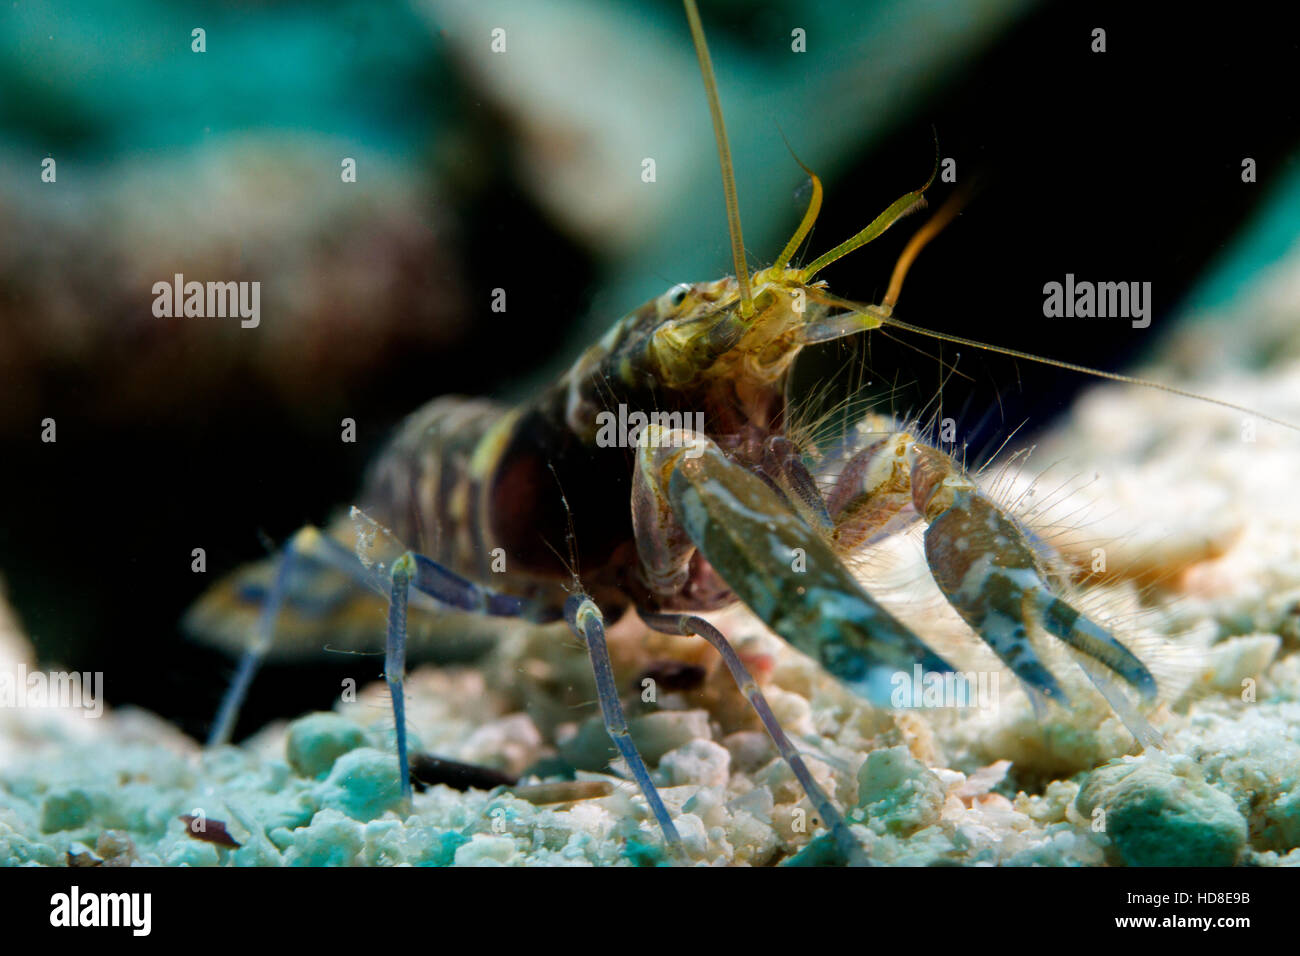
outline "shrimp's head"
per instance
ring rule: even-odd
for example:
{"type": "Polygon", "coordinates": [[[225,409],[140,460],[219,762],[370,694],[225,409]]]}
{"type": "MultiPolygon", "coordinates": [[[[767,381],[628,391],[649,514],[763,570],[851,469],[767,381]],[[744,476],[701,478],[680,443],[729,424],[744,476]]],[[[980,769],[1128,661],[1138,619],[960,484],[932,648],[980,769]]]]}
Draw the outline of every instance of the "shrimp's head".
{"type": "Polygon", "coordinates": [[[752,311],[747,317],[743,312],[740,285],[734,277],[699,283],[676,285],[632,314],[643,322],[637,368],[663,388],[689,389],[711,380],[726,379],[758,386],[781,382],[804,345],[850,335],[879,326],[888,313],[875,316],[867,309],[846,312],[829,304],[824,280],[809,282],[798,268],[775,266],[756,272],[752,278],[752,311]]]}

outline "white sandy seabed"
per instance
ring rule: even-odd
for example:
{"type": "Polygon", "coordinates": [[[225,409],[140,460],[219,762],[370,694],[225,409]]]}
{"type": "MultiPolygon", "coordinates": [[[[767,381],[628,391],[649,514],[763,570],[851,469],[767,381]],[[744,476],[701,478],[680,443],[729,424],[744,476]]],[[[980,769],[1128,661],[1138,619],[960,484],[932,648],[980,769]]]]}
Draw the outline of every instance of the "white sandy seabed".
{"type": "MultiPolygon", "coordinates": [[[[718,618],[762,682],[775,711],[876,862],[884,864],[1141,865],[1300,865],[1300,542],[1300,434],[1163,393],[1105,385],[1086,393],[1067,425],[1034,450],[1030,471],[1046,472],[1035,487],[989,472],[989,487],[1047,528],[1049,537],[1086,565],[1104,548],[1108,583],[1082,589],[1082,604],[1127,638],[1160,676],[1165,698],[1148,716],[1166,744],[1144,752],[1063,652],[1052,661],[1073,701],[1037,716],[1009,674],[1001,673],[996,699],[974,708],[871,709],[741,611],[718,618]]],[[[563,630],[514,628],[476,669],[417,669],[407,681],[415,745],[431,753],[519,774],[546,758],[580,768],[574,782],[462,793],[439,785],[415,796],[413,812],[400,816],[387,696],[377,684],[334,711],[267,727],[244,745],[207,752],[156,716],[125,707],[91,720],[69,710],[0,707],[0,863],[55,865],[576,865],[657,863],[660,838],[635,787],[603,768],[608,751],[584,655],[563,630]],[[206,821],[203,840],[180,816],[206,821]],[[221,824],[236,847],[214,841],[221,824]]],[[[647,635],[633,619],[614,627],[610,641],[637,738],[696,863],[765,865],[791,858],[820,831],[806,800],[708,647],[700,640],[647,635]],[[639,703],[636,676],[668,659],[697,662],[708,671],[702,686],[639,703]]],[[[915,536],[902,536],[863,565],[883,595],[904,595],[898,611],[962,667],[998,671],[995,661],[924,589],[915,536]]],[[[1250,375],[1220,373],[1183,384],[1300,422],[1300,363],[1250,375]]],[[[36,666],[17,621],[0,619],[0,670],[36,666]]]]}

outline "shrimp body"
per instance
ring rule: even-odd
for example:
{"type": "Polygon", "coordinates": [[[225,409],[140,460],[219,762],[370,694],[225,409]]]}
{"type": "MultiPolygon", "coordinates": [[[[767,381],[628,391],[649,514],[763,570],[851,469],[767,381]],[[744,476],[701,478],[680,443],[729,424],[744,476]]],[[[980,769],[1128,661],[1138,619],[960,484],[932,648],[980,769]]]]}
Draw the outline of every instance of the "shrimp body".
{"type": "Polygon", "coordinates": [[[392,691],[402,791],[410,796],[403,694],[409,603],[494,617],[564,619],[589,650],[605,725],[672,850],[682,852],[675,825],[629,735],[605,641],[605,621],[633,608],[652,630],[701,636],[715,647],[829,830],[828,837],[842,861],[864,862],[862,847],[778,724],[757,683],[722,633],[698,614],[741,602],[778,634],[865,698],[886,705],[895,676],[919,665],[934,673],[955,669],[873,597],[851,570],[848,558],[901,526],[923,520],[925,561],[942,596],[1036,698],[1066,702],[1064,690],[1035,647],[1042,634],[1065,644],[1144,745],[1159,739],[1124,694],[1128,688],[1150,702],[1157,684],[1142,661],[1056,589],[1042,542],[979,488],[952,456],[894,423],[842,439],[834,469],[827,469],[791,426],[790,374],[802,349],[891,325],[923,332],[892,317],[902,277],[919,248],[953,215],[945,206],[905,249],[882,304],[862,305],[835,298],[816,274],[923,204],[926,185],[899,198],[858,234],[802,268],[789,265],[821,206],[820,180],[801,226],[772,265],[750,275],[746,266],[726,140],[694,0],[686,1],[718,134],[737,274],[722,279],[675,286],[621,318],[554,383],[515,407],[472,398],[438,398],[409,417],[372,467],[352,514],[321,531],[306,528],[252,578],[235,575],[202,601],[191,620],[201,630],[237,601],[260,606],[237,681],[226,701],[213,740],[224,740],[255,667],[304,609],[336,610],[315,571],[339,584],[367,584],[388,598],[385,676],[392,691]]]}

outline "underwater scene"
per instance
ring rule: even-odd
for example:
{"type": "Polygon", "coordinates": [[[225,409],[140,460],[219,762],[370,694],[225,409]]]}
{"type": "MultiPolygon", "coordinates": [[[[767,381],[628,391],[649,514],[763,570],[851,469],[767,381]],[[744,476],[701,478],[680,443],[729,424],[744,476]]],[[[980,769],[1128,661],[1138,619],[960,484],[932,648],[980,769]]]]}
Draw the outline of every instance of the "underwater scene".
{"type": "MultiPolygon", "coordinates": [[[[1300,121],[1288,36],[1248,8],[1210,22],[1179,10],[1007,0],[425,0],[268,3],[44,0],[0,12],[0,796],[0,866],[19,868],[328,867],[1289,867],[1300,863],[1300,121]]],[[[67,879],[50,925],[98,926],[67,879]]]]}

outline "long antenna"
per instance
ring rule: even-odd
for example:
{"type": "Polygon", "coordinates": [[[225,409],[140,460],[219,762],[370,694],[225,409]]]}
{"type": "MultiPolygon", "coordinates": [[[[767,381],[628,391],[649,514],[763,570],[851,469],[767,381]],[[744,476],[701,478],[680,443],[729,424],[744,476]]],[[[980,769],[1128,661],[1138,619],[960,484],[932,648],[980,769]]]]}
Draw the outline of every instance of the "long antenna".
{"type": "Polygon", "coordinates": [[[822,204],[823,190],[822,184],[818,176],[802,162],[786,139],[786,145],[796,162],[811,180],[812,194],[804,216],[795,232],[772,266],[774,270],[784,269],[790,261],[800,245],[811,230],[818,216],[822,204]]]}
{"type": "Polygon", "coordinates": [[[924,226],[913,235],[896,262],[886,294],[881,304],[887,310],[892,310],[896,304],[908,271],[920,252],[931,239],[944,229],[963,207],[967,198],[967,193],[963,191],[952,195],[933,217],[929,219],[924,226]]]}
{"type": "Polygon", "coordinates": [[[747,319],[753,316],[754,310],[748,272],[746,265],[733,166],[714,72],[697,6],[694,0],[684,0],[685,7],[709,104],[721,168],[729,231],[735,270],[740,292],[740,315],[747,319]]]}
{"type": "Polygon", "coordinates": [[[827,266],[878,237],[899,219],[925,206],[924,193],[932,184],[938,172],[939,165],[938,142],[936,137],[936,149],[935,164],[929,177],[923,186],[899,198],[866,227],[849,239],[832,249],[803,268],[800,281],[807,283],[819,272],[827,266]]]}
{"type": "Polygon", "coordinates": [[[1102,370],[963,337],[914,325],[892,317],[887,309],[878,306],[854,302],[832,294],[823,289],[808,289],[808,297],[825,304],[845,309],[862,317],[861,329],[868,330],[883,326],[895,328],[923,336],[1035,363],[1064,369],[1098,378],[1165,392],[1229,409],[1295,431],[1300,431],[1300,425],[1275,417],[1245,406],[1152,380],[1102,370]]]}

